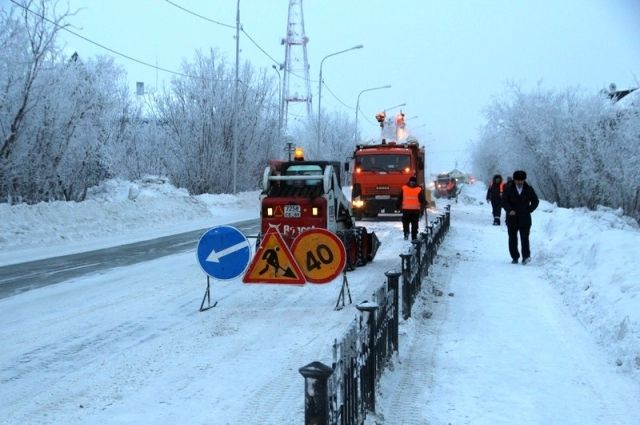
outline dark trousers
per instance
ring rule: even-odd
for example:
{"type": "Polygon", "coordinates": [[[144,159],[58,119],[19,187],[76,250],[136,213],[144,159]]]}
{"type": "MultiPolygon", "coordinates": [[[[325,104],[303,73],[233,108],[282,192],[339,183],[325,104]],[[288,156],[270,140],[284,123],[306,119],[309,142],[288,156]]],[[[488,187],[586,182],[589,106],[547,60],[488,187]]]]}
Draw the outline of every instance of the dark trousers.
{"type": "Polygon", "coordinates": [[[499,201],[491,201],[493,218],[499,220],[501,217],[501,210],[502,212],[501,202],[499,201]]]}
{"type": "Polygon", "coordinates": [[[411,227],[411,239],[413,240],[417,239],[419,218],[420,218],[420,212],[417,210],[402,210],[402,216],[403,232],[405,236],[409,235],[409,230],[411,227]]]}
{"type": "Polygon", "coordinates": [[[508,226],[509,251],[512,259],[519,259],[520,255],[518,249],[518,232],[520,235],[520,241],[522,252],[522,258],[529,258],[530,254],[529,235],[531,226],[508,226]]]}

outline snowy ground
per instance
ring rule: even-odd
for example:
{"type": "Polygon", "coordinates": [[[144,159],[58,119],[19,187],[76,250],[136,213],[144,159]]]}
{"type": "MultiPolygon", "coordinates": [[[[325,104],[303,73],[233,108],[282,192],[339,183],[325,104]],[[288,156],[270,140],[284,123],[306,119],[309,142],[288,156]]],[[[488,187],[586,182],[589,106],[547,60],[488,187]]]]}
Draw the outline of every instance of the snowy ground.
{"type": "MultiPolygon", "coordinates": [[[[640,236],[637,225],[614,211],[564,210],[544,202],[535,213],[531,239],[533,260],[528,266],[511,265],[506,246],[506,228],[491,226],[491,208],[484,203],[484,186],[465,186],[459,202],[452,205],[452,225],[411,319],[401,324],[400,354],[381,381],[378,414],[369,418],[369,424],[640,424],[640,272],[633,258],[640,236]]],[[[191,252],[68,281],[0,300],[0,340],[4,342],[0,357],[0,424],[146,424],[169,423],[220,424],[303,424],[302,378],[297,369],[315,359],[329,364],[331,341],[342,334],[355,312],[353,304],[338,312],[333,311],[341,281],[299,288],[235,283],[214,284],[211,295],[220,305],[204,313],[197,312],[204,290],[204,276],[191,252]]],[[[41,204],[29,207],[0,205],[0,265],[111,245],[257,217],[258,193],[193,197],[166,184],[148,181],[135,183],[112,182],[93,192],[88,202],[41,204]]],[[[407,249],[397,222],[365,222],[384,242],[375,262],[348,275],[354,303],[365,300],[384,281],[384,271],[399,267],[398,253],[407,249]]]]}

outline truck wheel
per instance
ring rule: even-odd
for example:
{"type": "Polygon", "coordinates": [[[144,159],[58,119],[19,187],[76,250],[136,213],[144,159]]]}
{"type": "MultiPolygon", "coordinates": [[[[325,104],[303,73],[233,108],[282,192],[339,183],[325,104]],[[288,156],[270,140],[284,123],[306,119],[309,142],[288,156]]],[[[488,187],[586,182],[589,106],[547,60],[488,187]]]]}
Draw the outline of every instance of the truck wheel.
{"type": "Polygon", "coordinates": [[[346,253],[345,264],[346,270],[351,271],[355,269],[357,262],[357,250],[356,243],[353,230],[337,231],[336,234],[340,238],[344,245],[346,253]]]}
{"type": "Polygon", "coordinates": [[[355,228],[355,240],[357,248],[357,255],[356,266],[362,266],[366,265],[369,260],[370,252],[368,241],[366,228],[360,226],[355,228]]]}

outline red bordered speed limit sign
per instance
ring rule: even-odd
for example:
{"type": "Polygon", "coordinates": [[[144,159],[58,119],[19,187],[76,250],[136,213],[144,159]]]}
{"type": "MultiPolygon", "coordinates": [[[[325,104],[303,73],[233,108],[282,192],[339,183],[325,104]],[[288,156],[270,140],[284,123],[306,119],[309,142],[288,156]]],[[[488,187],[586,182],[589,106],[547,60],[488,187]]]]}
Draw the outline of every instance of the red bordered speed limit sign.
{"type": "Polygon", "coordinates": [[[325,229],[312,229],[303,233],[296,238],[292,246],[292,251],[298,265],[309,283],[326,283],[336,278],[343,270],[345,266],[346,251],[342,241],[333,233],[325,229]]]}

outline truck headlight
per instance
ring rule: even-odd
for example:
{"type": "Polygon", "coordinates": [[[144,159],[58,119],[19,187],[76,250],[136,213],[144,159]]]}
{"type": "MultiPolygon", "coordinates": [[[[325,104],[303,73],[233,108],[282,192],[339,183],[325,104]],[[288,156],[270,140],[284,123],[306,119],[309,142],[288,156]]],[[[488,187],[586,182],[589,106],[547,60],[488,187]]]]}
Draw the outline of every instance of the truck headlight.
{"type": "Polygon", "coordinates": [[[352,201],[352,206],[356,208],[362,208],[364,205],[364,201],[360,199],[357,199],[352,201]]]}

